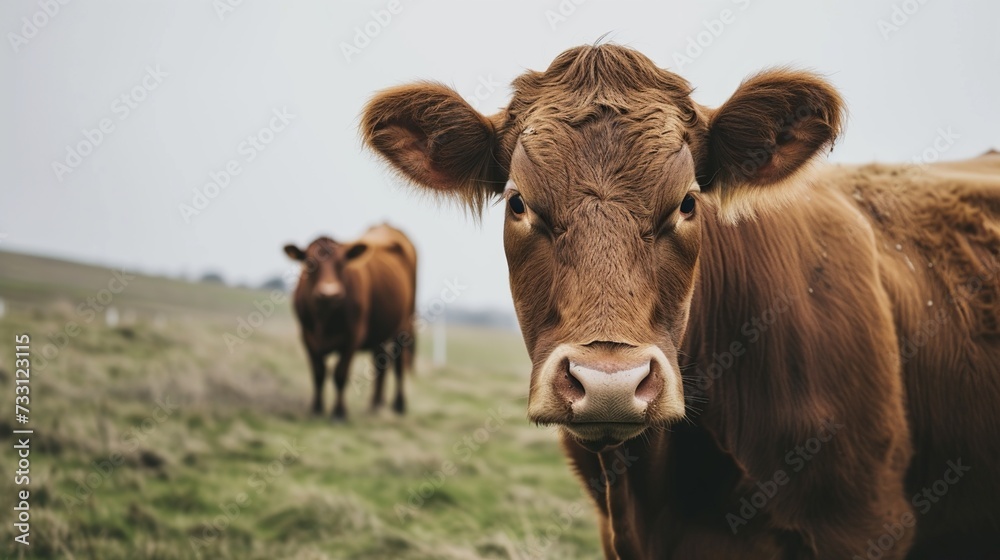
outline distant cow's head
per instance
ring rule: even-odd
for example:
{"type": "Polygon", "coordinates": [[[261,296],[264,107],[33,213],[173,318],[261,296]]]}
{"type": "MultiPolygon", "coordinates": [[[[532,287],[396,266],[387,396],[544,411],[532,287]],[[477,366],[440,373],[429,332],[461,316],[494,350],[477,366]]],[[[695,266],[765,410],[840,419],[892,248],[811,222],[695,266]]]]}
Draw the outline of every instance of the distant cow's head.
{"type": "Polygon", "coordinates": [[[536,422],[561,424],[593,450],[634,437],[648,427],[676,421],[686,413],[677,357],[689,316],[705,220],[734,221],[785,190],[781,187],[815,154],[834,140],[841,124],[841,99],[829,85],[811,74],[786,70],[768,71],[748,79],[723,106],[713,111],[692,102],[688,83],[634,51],[614,45],[575,48],[560,55],[545,72],[528,72],[514,81],[514,95],[507,109],[489,118],[478,113],[450,88],[426,82],[380,92],[366,107],[361,128],[367,142],[409,181],[432,191],[457,197],[478,211],[491,196],[506,200],[505,246],[515,306],[533,366],[527,414],[536,422]]]}
{"type": "Polygon", "coordinates": [[[284,251],[291,258],[302,262],[303,266],[299,282],[315,300],[325,302],[333,305],[344,301],[347,289],[344,278],[344,269],[348,262],[357,258],[366,252],[367,247],[363,242],[344,246],[327,237],[320,237],[314,241],[304,250],[291,244],[285,246],[284,251]]]}

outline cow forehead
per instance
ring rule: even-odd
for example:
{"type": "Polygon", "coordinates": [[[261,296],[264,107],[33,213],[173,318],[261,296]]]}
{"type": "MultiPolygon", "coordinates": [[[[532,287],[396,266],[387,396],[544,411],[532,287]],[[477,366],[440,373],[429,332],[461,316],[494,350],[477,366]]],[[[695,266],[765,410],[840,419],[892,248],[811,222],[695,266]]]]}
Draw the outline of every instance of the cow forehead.
{"type": "Polygon", "coordinates": [[[693,158],[680,130],[658,128],[650,122],[642,123],[616,115],[607,116],[576,126],[550,121],[541,121],[525,129],[512,154],[508,188],[517,188],[529,202],[550,213],[557,213],[559,208],[569,209],[588,197],[627,206],[637,215],[644,216],[677,204],[694,183],[695,177],[693,158]]]}
{"type": "Polygon", "coordinates": [[[676,151],[684,141],[687,125],[687,119],[680,108],[665,99],[654,100],[643,96],[636,98],[635,104],[615,107],[592,103],[588,103],[582,107],[559,104],[547,104],[526,109],[514,128],[519,134],[517,141],[522,144],[532,153],[540,156],[560,154],[570,143],[575,150],[598,146],[601,142],[628,141],[623,145],[605,145],[600,148],[617,148],[622,155],[639,150],[676,151]]]}
{"type": "Polygon", "coordinates": [[[313,241],[308,247],[306,252],[309,257],[317,258],[334,256],[338,254],[340,246],[337,242],[332,239],[326,237],[322,237],[313,241]]]}

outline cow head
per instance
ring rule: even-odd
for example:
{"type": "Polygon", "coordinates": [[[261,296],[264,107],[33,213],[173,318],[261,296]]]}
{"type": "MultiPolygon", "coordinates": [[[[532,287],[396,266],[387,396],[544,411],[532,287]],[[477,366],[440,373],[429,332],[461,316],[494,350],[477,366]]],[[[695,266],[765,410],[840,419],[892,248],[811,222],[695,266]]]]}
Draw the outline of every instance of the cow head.
{"type": "Polygon", "coordinates": [[[347,289],[344,278],[344,269],[348,263],[365,253],[367,246],[363,243],[356,243],[349,245],[340,244],[327,237],[320,237],[314,241],[304,250],[292,244],[286,245],[283,250],[290,258],[302,262],[303,265],[299,283],[314,300],[334,306],[341,304],[346,299],[347,289]]]}
{"type": "Polygon", "coordinates": [[[714,111],[692,102],[688,83],[633,50],[611,44],[574,48],[560,55],[545,72],[528,72],[514,81],[510,106],[492,117],[482,116],[450,88],[424,82],[378,93],[365,109],[361,127],[367,144],[382,155],[405,179],[435,193],[456,197],[478,211],[490,197],[506,201],[504,241],[514,302],[532,365],[528,417],[538,423],[560,424],[587,447],[597,450],[634,437],[649,427],[674,423],[685,415],[684,392],[677,359],[690,312],[706,220],[733,222],[785,193],[790,180],[816,153],[836,139],[843,111],[838,93],[813,74],[784,70],[764,72],[746,80],[726,103],[714,111]]]}

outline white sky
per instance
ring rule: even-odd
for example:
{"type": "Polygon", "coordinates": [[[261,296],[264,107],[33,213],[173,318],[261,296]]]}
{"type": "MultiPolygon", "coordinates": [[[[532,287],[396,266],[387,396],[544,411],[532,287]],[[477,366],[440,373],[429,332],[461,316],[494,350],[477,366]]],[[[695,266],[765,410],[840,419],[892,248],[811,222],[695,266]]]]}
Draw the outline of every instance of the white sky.
{"type": "Polygon", "coordinates": [[[420,299],[425,302],[442,291],[445,279],[456,278],[469,288],[460,296],[462,305],[510,308],[499,208],[489,212],[479,228],[457,208],[436,205],[401,187],[361,146],[355,129],[360,108],[375,90],[421,78],[449,83],[489,114],[506,103],[511,79],[527,68],[542,70],[559,52],[610,32],[610,40],[636,48],[694,83],[696,101],[711,105],[721,104],[747,74],[768,66],[791,64],[826,74],[848,99],[851,120],[832,159],[849,162],[910,160],[932,146],[941,129],[959,137],[941,157],[954,160],[1000,146],[1000,2],[918,0],[643,2],[587,0],[553,28],[545,14],[574,4],[571,0],[481,2],[398,0],[402,10],[348,63],[340,47],[390,1],[340,2],[317,1],[244,2],[221,19],[211,1],[71,1],[14,51],[11,40],[41,8],[37,0],[0,2],[0,67],[5,85],[0,93],[0,247],[171,274],[220,270],[228,280],[257,282],[290,266],[280,247],[289,240],[303,244],[322,232],[346,240],[383,218],[409,232],[421,252],[420,299]],[[233,158],[243,169],[206,209],[186,224],[177,208],[233,158]],[[51,166],[106,118],[115,129],[60,182],[51,166]],[[239,149],[244,139],[267,125],[273,110],[284,108],[296,116],[252,162],[239,149]],[[696,58],[682,66],[674,57],[727,8],[731,13],[696,58]],[[141,84],[149,66],[167,74],[128,114],[115,98],[141,84]],[[877,21],[891,22],[893,7],[919,9],[885,39],[877,21]],[[482,98],[473,100],[480,82],[501,84],[482,98]]]}

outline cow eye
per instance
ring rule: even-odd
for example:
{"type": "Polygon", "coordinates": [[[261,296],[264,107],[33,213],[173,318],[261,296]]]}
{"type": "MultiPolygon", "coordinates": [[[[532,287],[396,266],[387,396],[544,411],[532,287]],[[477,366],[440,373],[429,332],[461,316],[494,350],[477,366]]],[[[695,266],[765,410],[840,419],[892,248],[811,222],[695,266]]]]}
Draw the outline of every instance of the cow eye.
{"type": "Polygon", "coordinates": [[[517,194],[509,197],[508,200],[508,204],[512,212],[516,215],[522,215],[526,212],[526,207],[521,195],[517,194]]]}
{"type": "Polygon", "coordinates": [[[684,198],[679,208],[681,213],[685,215],[690,215],[694,211],[695,207],[695,199],[693,195],[687,194],[684,198]]]}

